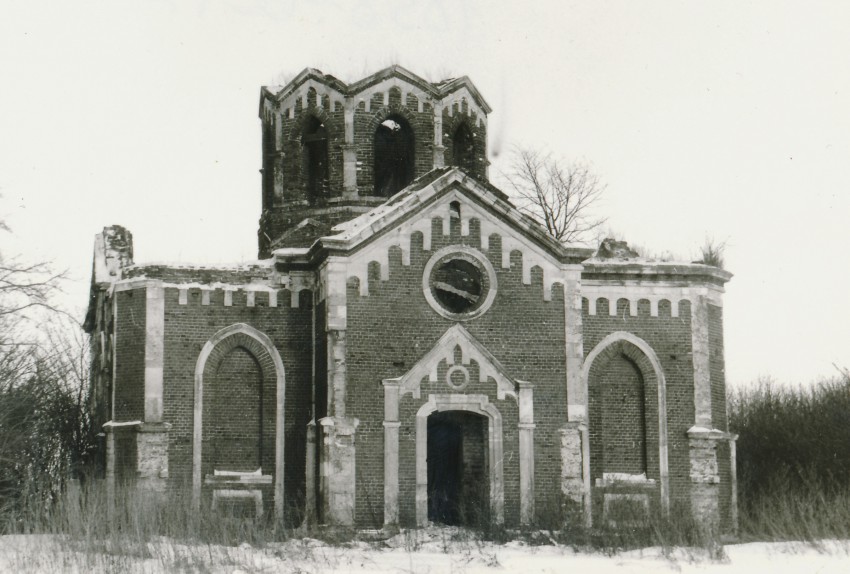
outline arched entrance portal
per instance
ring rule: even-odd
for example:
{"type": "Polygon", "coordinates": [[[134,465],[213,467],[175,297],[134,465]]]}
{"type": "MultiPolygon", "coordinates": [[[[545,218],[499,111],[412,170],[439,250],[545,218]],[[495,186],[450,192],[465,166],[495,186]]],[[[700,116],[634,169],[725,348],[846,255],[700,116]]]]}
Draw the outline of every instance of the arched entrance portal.
{"type": "Polygon", "coordinates": [[[488,524],[489,519],[489,478],[487,447],[488,419],[483,415],[462,411],[433,412],[427,420],[428,520],[436,523],[468,526],[488,524]]]}

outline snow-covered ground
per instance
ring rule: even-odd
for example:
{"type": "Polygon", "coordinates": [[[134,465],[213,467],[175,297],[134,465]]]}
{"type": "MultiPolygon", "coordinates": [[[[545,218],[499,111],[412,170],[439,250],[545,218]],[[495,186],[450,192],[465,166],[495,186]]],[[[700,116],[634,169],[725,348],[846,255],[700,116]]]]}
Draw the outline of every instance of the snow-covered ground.
{"type": "Polygon", "coordinates": [[[731,574],[816,573],[831,574],[850,573],[850,542],[825,542],[817,547],[799,543],[759,543],[726,545],[724,559],[714,562],[698,550],[678,549],[671,556],[656,548],[625,552],[610,556],[599,553],[576,552],[564,546],[529,546],[516,542],[500,545],[484,542],[451,540],[451,533],[417,531],[398,535],[382,544],[358,542],[342,547],[307,538],[254,548],[246,544],[236,547],[208,545],[185,545],[165,538],[141,548],[110,549],[82,543],[76,547],[55,537],[14,535],[0,537],[0,572],[65,572],[85,574],[100,572],[133,572],[155,574],[175,572],[227,573],[282,572],[326,574],[346,573],[508,573],[627,573],[642,574],[669,573],[731,574]]]}

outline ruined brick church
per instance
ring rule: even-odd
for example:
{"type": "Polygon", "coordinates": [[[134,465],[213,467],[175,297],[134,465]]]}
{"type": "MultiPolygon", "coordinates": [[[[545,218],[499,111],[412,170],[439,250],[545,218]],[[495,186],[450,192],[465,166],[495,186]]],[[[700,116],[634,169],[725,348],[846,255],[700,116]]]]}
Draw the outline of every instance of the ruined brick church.
{"type": "Polygon", "coordinates": [[[131,488],[190,497],[194,507],[246,512],[284,523],[378,529],[429,524],[558,525],[570,520],[593,526],[654,513],[690,512],[704,524],[732,533],[737,523],[734,436],[727,433],[721,296],[730,273],[703,264],[654,262],[562,244],[517,210],[506,195],[488,182],[487,130],[490,107],[467,76],[433,84],[397,65],[350,84],[314,69],[306,69],[286,85],[261,88],[259,107],[262,130],[262,208],[257,261],[232,268],[134,263],[131,232],[115,225],[96,235],[91,296],[86,321],[93,348],[93,414],[104,430],[103,464],[109,489],[131,488]]]}

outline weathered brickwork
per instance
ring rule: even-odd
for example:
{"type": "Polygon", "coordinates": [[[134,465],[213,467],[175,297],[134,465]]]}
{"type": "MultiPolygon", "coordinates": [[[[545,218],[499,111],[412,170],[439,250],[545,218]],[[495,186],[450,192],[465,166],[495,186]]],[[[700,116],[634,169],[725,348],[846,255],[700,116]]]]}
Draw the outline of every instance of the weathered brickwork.
{"type": "MultiPolygon", "coordinates": [[[[409,266],[402,265],[401,253],[394,249],[390,254],[389,280],[383,281],[378,277],[377,266],[371,267],[368,297],[359,297],[359,285],[350,281],[348,289],[348,345],[349,397],[351,414],[361,420],[358,430],[358,514],[365,527],[381,526],[381,512],[370,515],[369,509],[383,492],[383,407],[380,384],[382,380],[402,375],[428,350],[453,323],[437,314],[425,300],[422,285],[423,268],[432,253],[443,247],[458,244],[480,248],[477,233],[461,236],[458,222],[451,224],[449,236],[442,236],[442,223],[434,220],[431,251],[423,251],[420,237],[414,236],[409,266]]],[[[464,324],[470,333],[490,350],[513,377],[533,383],[535,410],[535,491],[537,507],[544,510],[557,501],[558,492],[550,486],[560,483],[560,428],[566,419],[565,356],[563,290],[559,283],[552,288],[552,301],[543,301],[543,281],[538,270],[532,269],[531,286],[522,283],[522,261],[519,253],[511,254],[511,269],[501,269],[501,237],[492,236],[487,256],[497,269],[498,292],[492,307],[486,314],[464,324]]],[[[431,394],[453,394],[446,384],[425,382],[418,400],[406,395],[401,401],[400,458],[400,517],[402,524],[413,524],[415,475],[415,414],[431,394]]],[[[495,383],[481,384],[475,382],[462,392],[469,394],[484,394],[502,412],[504,436],[505,468],[505,515],[515,523],[519,513],[518,416],[515,399],[497,400],[495,383]]],[[[441,366],[437,381],[444,381],[445,372],[441,366]]],[[[470,379],[477,382],[477,373],[471,371],[470,379]]]]}
{"type": "Polygon", "coordinates": [[[718,473],[720,478],[719,491],[719,507],[721,531],[725,534],[733,534],[734,524],[732,514],[732,484],[733,478],[731,472],[731,463],[729,443],[726,441],[720,441],[717,445],[718,473]]]}
{"type": "Polygon", "coordinates": [[[287,526],[323,526],[393,530],[430,522],[561,528],[566,524],[618,523],[617,512],[671,511],[691,510],[704,526],[733,533],[736,516],[734,474],[726,416],[721,294],[729,273],[703,265],[634,261],[628,248],[603,253],[559,243],[487,181],[487,118],[490,108],[466,76],[433,84],[396,65],[351,84],[309,68],[286,85],[262,88],[262,211],[257,242],[262,261],[227,267],[133,263],[131,233],[115,225],[96,237],[94,274],[86,327],[92,338],[92,413],[104,429],[104,474],[112,494],[118,484],[161,495],[190,496],[195,509],[267,514],[287,526]]]}
{"type": "MultiPolygon", "coordinates": [[[[185,489],[191,480],[195,366],[203,345],[219,330],[237,323],[246,323],[271,338],[279,352],[284,365],[286,380],[285,415],[285,488],[292,507],[291,519],[296,523],[303,509],[306,426],[311,417],[312,389],[312,328],[311,291],[299,292],[299,306],[292,309],[289,291],[278,291],[278,307],[269,307],[268,293],[256,292],[254,307],[247,307],[247,292],[233,291],[232,306],[224,306],[224,290],[219,289],[211,291],[209,304],[204,306],[201,289],[189,289],[186,305],[180,305],[178,288],[167,288],[166,292],[165,325],[164,419],[173,424],[170,433],[169,456],[170,484],[172,488],[185,489]]],[[[247,423],[246,419],[247,397],[236,403],[232,390],[226,390],[227,385],[240,384],[239,373],[225,360],[214,377],[206,382],[204,407],[210,410],[209,415],[228,418],[214,424],[227,426],[234,432],[247,423]],[[208,387],[212,397],[206,396],[208,387]]],[[[267,371],[263,376],[264,401],[263,410],[263,471],[270,473],[274,470],[274,386],[267,371]]],[[[259,376],[258,366],[264,359],[240,349],[234,361],[250,366],[241,385],[259,376]]],[[[236,460],[224,458],[225,470],[255,470],[259,465],[249,468],[234,468],[236,460]]],[[[203,474],[212,473],[210,459],[204,459],[203,474]]],[[[225,427],[219,427],[219,435],[226,433],[225,427]]],[[[211,420],[205,413],[204,421],[211,420]]]]}
{"type": "Polygon", "coordinates": [[[657,442],[657,432],[647,434],[647,427],[657,426],[656,417],[647,417],[646,406],[654,397],[653,388],[645,393],[643,377],[635,365],[625,355],[618,355],[610,360],[607,365],[598,367],[598,375],[592,377],[589,392],[589,420],[591,451],[591,479],[603,478],[603,473],[647,474],[648,459],[652,461],[653,475],[658,477],[657,442]],[[647,438],[655,439],[648,445],[647,438]]]}
{"type": "Polygon", "coordinates": [[[122,357],[121,362],[116,362],[114,420],[121,421],[144,420],[144,375],[145,368],[146,288],[141,288],[118,292],[115,296],[117,300],[117,316],[115,322],[116,354],[122,357]]]}
{"type": "Polygon", "coordinates": [[[115,479],[118,485],[125,486],[132,485],[135,481],[137,477],[137,443],[136,430],[133,428],[117,430],[114,432],[115,456],[114,467],[115,479]]]}
{"type": "Polygon", "coordinates": [[[471,175],[482,181],[486,180],[488,162],[486,150],[487,135],[486,130],[486,124],[478,122],[474,111],[470,110],[467,102],[455,104],[450,108],[443,108],[442,114],[443,136],[443,142],[446,148],[445,153],[445,165],[452,165],[462,168],[471,175]],[[460,130],[465,129],[471,138],[470,142],[462,142],[460,138],[460,130]],[[469,149],[460,150],[456,148],[465,143],[469,149]]]}
{"type": "MultiPolygon", "coordinates": [[[[589,301],[584,298],[582,319],[585,355],[589,354],[606,336],[619,331],[629,332],[646,341],[655,352],[662,366],[666,385],[667,425],[670,495],[671,501],[688,499],[690,491],[689,464],[689,445],[686,431],[694,424],[693,371],[691,360],[690,305],[686,300],[680,303],[677,317],[671,317],[671,303],[667,300],[661,300],[658,305],[658,317],[651,316],[649,300],[638,300],[636,316],[630,315],[628,301],[621,299],[617,302],[617,314],[610,316],[607,298],[596,301],[596,315],[589,315],[589,301]]],[[[647,466],[648,478],[658,480],[658,409],[657,388],[645,388],[644,393],[647,466]]],[[[618,405],[612,400],[612,416],[628,419],[637,407],[633,404],[621,401],[618,405]]],[[[588,387],[603,383],[591,377],[588,387]]],[[[591,417],[591,436],[595,433],[591,417]]],[[[599,472],[591,469],[592,476],[599,472]]]]}
{"type": "Polygon", "coordinates": [[[709,339],[712,417],[713,428],[724,431],[728,430],[726,403],[725,369],[723,335],[722,308],[716,305],[708,305],[709,323],[709,339]]]}
{"type": "Polygon", "coordinates": [[[486,139],[486,114],[489,109],[466,78],[431,84],[396,65],[350,86],[316,70],[306,70],[286,86],[264,89],[261,103],[263,126],[263,213],[260,221],[259,240],[261,257],[268,257],[275,246],[308,247],[308,240],[289,236],[275,243],[278,238],[307,218],[322,228],[312,238],[325,233],[334,225],[350,219],[381,203],[386,198],[376,179],[376,134],[385,121],[396,122],[412,141],[409,181],[443,165],[459,165],[481,181],[485,180],[487,168],[486,139]],[[324,150],[320,168],[309,158],[312,130],[321,125],[324,150]],[[318,185],[312,183],[317,177],[323,181],[318,185]]]}

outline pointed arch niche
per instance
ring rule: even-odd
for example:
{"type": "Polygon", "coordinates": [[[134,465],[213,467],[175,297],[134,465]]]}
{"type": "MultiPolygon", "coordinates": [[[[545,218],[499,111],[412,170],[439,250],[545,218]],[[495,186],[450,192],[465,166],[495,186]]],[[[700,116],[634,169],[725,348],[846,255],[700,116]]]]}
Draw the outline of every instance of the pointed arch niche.
{"type": "Polygon", "coordinates": [[[659,494],[662,510],[666,513],[669,508],[669,482],[666,397],[666,384],[663,371],[657,355],[646,341],[628,332],[615,332],[604,338],[585,358],[582,376],[588,399],[588,413],[590,431],[591,471],[589,476],[585,477],[585,488],[590,491],[590,477],[598,473],[597,484],[604,485],[611,481],[629,481],[633,484],[651,484],[654,480],[647,471],[657,468],[659,485],[659,494]],[[634,412],[623,413],[624,420],[632,414],[640,413],[640,422],[634,417],[632,432],[641,432],[643,436],[634,438],[634,443],[644,449],[638,460],[633,461],[635,465],[642,464],[644,472],[609,472],[603,467],[601,475],[593,466],[597,461],[600,444],[594,444],[594,433],[597,443],[601,440],[598,433],[606,429],[593,429],[594,413],[590,412],[593,407],[598,409],[601,405],[590,406],[592,387],[603,384],[610,370],[618,377],[625,379],[624,389],[617,389],[629,396],[639,393],[643,405],[636,405],[634,412]],[[647,437],[650,425],[657,420],[657,453],[650,452],[647,437]],[[657,390],[654,402],[650,394],[653,389],[657,390]]]}
{"type": "MultiPolygon", "coordinates": [[[[267,335],[244,323],[238,323],[219,330],[204,346],[196,363],[194,379],[193,463],[192,486],[193,507],[197,512],[200,508],[201,491],[203,470],[204,408],[204,388],[206,379],[216,373],[223,362],[235,351],[243,355],[249,355],[259,368],[261,386],[265,380],[273,382],[275,391],[274,440],[274,475],[272,479],[274,487],[274,506],[275,518],[279,521],[283,521],[284,497],[284,438],[283,434],[284,424],[285,372],[280,355],[267,335]]],[[[244,473],[251,480],[257,480],[262,476],[244,473]]],[[[269,401],[271,397],[263,397],[263,401],[269,401]]]]}

